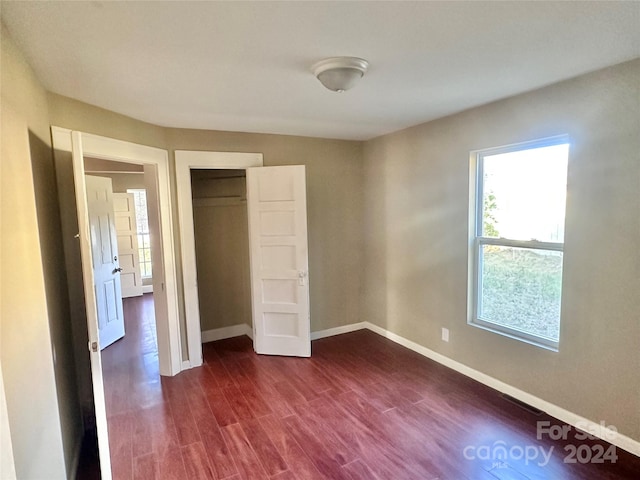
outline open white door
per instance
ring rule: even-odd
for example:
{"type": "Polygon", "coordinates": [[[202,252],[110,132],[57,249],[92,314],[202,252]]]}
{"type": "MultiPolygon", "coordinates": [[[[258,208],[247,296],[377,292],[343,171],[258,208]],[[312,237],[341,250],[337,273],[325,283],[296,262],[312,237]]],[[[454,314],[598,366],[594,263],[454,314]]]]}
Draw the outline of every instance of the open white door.
{"type": "Polygon", "coordinates": [[[72,131],[71,136],[71,148],[73,164],[75,190],[78,216],[80,249],[83,267],[83,281],[85,292],[87,321],[92,379],[100,464],[101,478],[105,480],[111,480],[112,476],[111,469],[105,397],[99,345],[98,315],[96,305],[96,292],[94,280],[94,269],[86,267],[92,265],[92,245],[90,229],[87,195],[85,184],[86,179],[84,173],[84,156],[82,144],[82,136],[80,132],[72,131]]]}
{"type": "Polygon", "coordinates": [[[127,298],[135,296],[141,296],[143,293],[143,285],[140,267],[136,218],[135,202],[133,194],[129,193],[113,193],[113,200],[117,237],[117,242],[119,257],[119,264],[122,269],[120,276],[122,294],[122,298],[127,298]]]}
{"type": "Polygon", "coordinates": [[[261,354],[309,357],[311,353],[310,331],[307,235],[305,167],[301,165],[290,166],[247,168],[247,206],[248,210],[254,338],[254,350],[261,354]]]}
{"type": "Polygon", "coordinates": [[[123,312],[119,262],[113,201],[112,180],[109,178],[86,175],[85,180],[91,241],[95,292],[98,319],[99,339],[99,346],[101,350],[124,336],[125,332],[123,312]]]}

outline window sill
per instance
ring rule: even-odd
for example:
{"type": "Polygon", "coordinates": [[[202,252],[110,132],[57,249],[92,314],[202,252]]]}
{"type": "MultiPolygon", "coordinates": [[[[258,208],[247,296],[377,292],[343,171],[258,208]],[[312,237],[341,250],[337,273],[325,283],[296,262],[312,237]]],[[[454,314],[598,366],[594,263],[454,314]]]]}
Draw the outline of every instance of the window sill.
{"type": "Polygon", "coordinates": [[[530,345],[554,352],[559,352],[559,342],[554,342],[551,340],[541,338],[502,326],[478,319],[468,321],[468,325],[503,336],[526,343],[530,345]]]}

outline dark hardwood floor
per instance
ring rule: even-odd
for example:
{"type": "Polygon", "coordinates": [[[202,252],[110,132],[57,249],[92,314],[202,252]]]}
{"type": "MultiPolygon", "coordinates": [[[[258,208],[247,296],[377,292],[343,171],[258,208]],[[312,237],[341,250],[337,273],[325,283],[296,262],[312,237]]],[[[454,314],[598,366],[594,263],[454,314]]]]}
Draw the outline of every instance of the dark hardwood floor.
{"type": "Polygon", "coordinates": [[[443,480],[548,479],[640,479],[640,459],[616,448],[617,463],[564,463],[572,445],[581,447],[579,459],[591,458],[609,447],[605,442],[576,440],[572,433],[566,441],[536,440],[536,421],[563,425],[545,414],[536,415],[501,397],[499,393],[366,330],[314,341],[312,359],[259,356],[253,353],[250,339],[243,337],[204,344],[205,366],[187,371],[172,378],[159,377],[151,295],[143,297],[125,300],[126,337],[103,351],[103,362],[113,474],[115,479],[358,479],[439,479],[443,480]]]}

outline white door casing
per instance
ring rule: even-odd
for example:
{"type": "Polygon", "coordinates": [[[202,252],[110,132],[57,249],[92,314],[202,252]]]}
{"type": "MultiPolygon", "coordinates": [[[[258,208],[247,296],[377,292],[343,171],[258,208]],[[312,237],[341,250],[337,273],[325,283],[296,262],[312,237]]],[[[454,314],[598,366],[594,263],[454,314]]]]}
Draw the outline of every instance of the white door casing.
{"type": "Polygon", "coordinates": [[[110,345],[125,335],[120,276],[117,240],[113,202],[112,180],[108,178],[86,175],[85,179],[93,264],[94,284],[98,322],[99,346],[101,350],[110,345]]]}
{"type": "Polygon", "coordinates": [[[106,409],[100,350],[91,348],[93,343],[98,344],[98,322],[92,264],[91,241],[89,227],[84,166],[84,155],[102,159],[150,166],[155,172],[155,181],[149,184],[157,190],[158,234],[162,249],[158,249],[158,265],[162,265],[162,274],[154,278],[160,285],[155,294],[162,302],[156,302],[155,310],[160,370],[160,375],[175,375],[181,371],[181,354],[176,274],[170,202],[168,152],[164,150],[52,126],[53,149],[71,153],[72,158],[76,205],[79,231],[78,236],[81,255],[91,372],[100,463],[101,479],[112,480],[106,409]]]}
{"type": "Polygon", "coordinates": [[[252,167],[263,167],[263,155],[259,153],[191,151],[175,150],[175,158],[179,224],[185,304],[186,329],[189,360],[188,368],[196,367],[202,364],[202,348],[200,314],[198,300],[197,275],[196,263],[191,180],[191,169],[246,169],[252,167]]]}
{"type": "Polygon", "coordinates": [[[301,165],[254,168],[247,169],[247,195],[254,336],[254,350],[260,354],[268,354],[307,357],[311,356],[306,199],[305,167],[301,165]]]}
{"type": "Polygon", "coordinates": [[[139,261],[138,237],[137,232],[135,202],[133,194],[129,193],[113,193],[113,200],[117,237],[117,241],[119,257],[118,260],[119,265],[122,270],[120,274],[121,287],[122,291],[122,298],[127,298],[135,296],[139,296],[143,294],[143,285],[139,261]]]}
{"type": "MultiPolygon", "coordinates": [[[[89,333],[89,340],[97,342],[97,324],[92,324],[98,320],[91,306],[96,302],[92,287],[89,293],[89,286],[93,284],[93,274],[84,267],[91,265],[90,249],[84,179],[84,155],[94,158],[143,165],[145,172],[145,187],[147,191],[149,207],[154,212],[155,226],[149,211],[149,224],[153,243],[159,246],[153,254],[154,270],[154,299],[160,375],[175,375],[181,371],[182,361],[180,338],[180,320],[178,302],[178,291],[171,205],[168,152],[166,150],[53,126],[51,130],[54,149],[72,153],[75,191],[83,269],[83,276],[89,333]],[[85,246],[84,237],[86,231],[87,238],[87,251],[83,250],[85,246]],[[153,204],[149,197],[157,198],[157,203],[153,204]],[[147,170],[150,174],[147,183],[147,170]]],[[[92,363],[92,375],[95,387],[96,375],[101,375],[101,369],[92,363]]],[[[102,390],[94,388],[94,396],[103,395],[102,390]]],[[[103,469],[103,479],[107,475],[103,469]]]]}

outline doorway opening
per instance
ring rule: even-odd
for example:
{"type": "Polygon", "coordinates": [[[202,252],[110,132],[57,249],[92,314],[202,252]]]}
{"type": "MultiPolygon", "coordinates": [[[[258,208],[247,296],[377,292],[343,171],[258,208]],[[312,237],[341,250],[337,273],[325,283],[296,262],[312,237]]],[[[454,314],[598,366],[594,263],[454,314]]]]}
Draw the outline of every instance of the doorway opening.
{"type": "Polygon", "coordinates": [[[62,221],[65,256],[69,278],[69,294],[72,299],[75,353],[78,376],[83,381],[80,390],[85,416],[85,431],[90,430],[93,424],[97,437],[102,478],[111,478],[110,451],[101,354],[99,349],[98,320],[93,265],[93,258],[85,176],[85,158],[127,164],[133,169],[142,167],[149,208],[149,220],[152,258],[154,267],[153,282],[153,315],[156,324],[157,360],[159,374],[172,376],[180,372],[182,363],[172,220],[170,204],[170,192],[168,151],[57,127],[51,127],[61,212],[69,212],[62,221]]]}
{"type": "Polygon", "coordinates": [[[191,169],[191,182],[198,295],[202,343],[245,334],[252,338],[251,286],[250,281],[247,205],[246,200],[246,171],[239,169],[191,169]]]}
{"type": "MultiPolygon", "coordinates": [[[[136,319],[126,318],[127,312],[130,317],[136,310],[123,310],[124,299],[142,296],[145,290],[150,294],[153,290],[152,258],[153,250],[163,248],[158,238],[160,229],[158,216],[152,213],[159,211],[157,188],[157,176],[154,169],[145,164],[121,162],[96,158],[85,155],[83,158],[91,234],[94,282],[96,282],[96,298],[98,302],[98,324],[101,350],[103,351],[126,334],[125,322],[133,325],[136,319]],[[122,332],[118,337],[104,341],[102,333],[104,324],[111,320],[110,309],[108,303],[101,312],[101,297],[98,293],[98,273],[95,266],[101,262],[96,258],[105,255],[105,246],[98,246],[99,237],[105,236],[101,230],[109,230],[112,238],[108,241],[103,240],[109,252],[109,270],[114,267],[111,283],[119,284],[113,289],[120,298],[114,299],[119,307],[113,309],[116,317],[116,310],[122,311],[122,332]],[[109,218],[105,219],[104,226],[92,213],[92,186],[96,181],[106,189],[105,199],[109,198],[109,218]],[[155,249],[151,245],[151,238],[154,237],[155,249]]],[[[153,337],[157,347],[157,338],[154,312],[153,319],[153,337]]],[[[161,265],[157,270],[162,271],[161,265]]]]}
{"type": "Polygon", "coordinates": [[[147,195],[147,185],[152,178],[145,176],[145,167],[141,164],[133,164],[96,159],[84,156],[85,175],[94,176],[111,179],[112,185],[115,228],[117,233],[118,264],[121,269],[120,276],[122,287],[122,298],[127,298],[153,292],[153,253],[151,245],[151,224],[149,210],[153,209],[158,210],[157,199],[157,194],[147,195]],[[147,198],[157,200],[149,206],[147,198]]]}
{"type": "MultiPolygon", "coordinates": [[[[187,348],[190,368],[202,365],[202,334],[200,317],[197,267],[192,186],[192,170],[210,171],[237,170],[245,171],[249,168],[263,166],[263,155],[258,153],[217,152],[195,151],[175,151],[175,158],[180,240],[182,262],[184,294],[187,348]]],[[[234,336],[252,332],[240,331],[227,335],[234,336]]]]}

